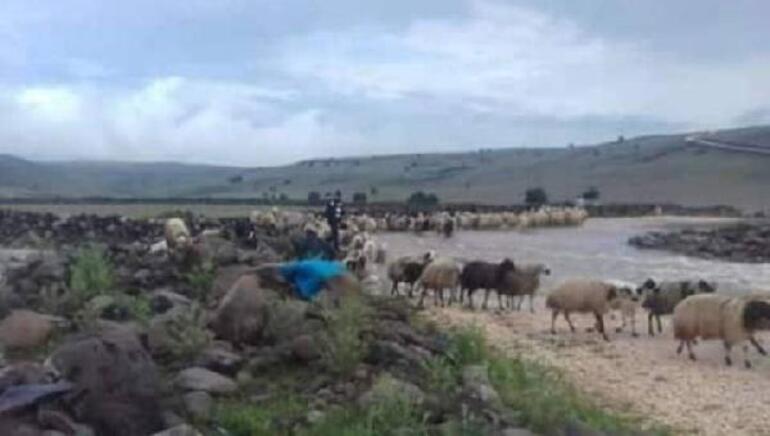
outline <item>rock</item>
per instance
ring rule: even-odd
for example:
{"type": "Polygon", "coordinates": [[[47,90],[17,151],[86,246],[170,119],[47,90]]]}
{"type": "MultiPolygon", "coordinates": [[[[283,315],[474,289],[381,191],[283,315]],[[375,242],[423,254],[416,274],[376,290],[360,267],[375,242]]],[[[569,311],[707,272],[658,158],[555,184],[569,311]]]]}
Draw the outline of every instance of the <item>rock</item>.
{"type": "Polygon", "coordinates": [[[74,338],[58,347],[49,358],[50,364],[81,393],[73,410],[78,410],[77,420],[93,427],[97,434],[124,435],[147,435],[162,429],[162,422],[158,398],[160,391],[159,376],[154,363],[135,334],[125,329],[117,328],[74,338]]]}
{"type": "Polygon", "coordinates": [[[501,435],[502,436],[537,436],[536,434],[527,429],[519,428],[509,428],[502,430],[501,435]]]}
{"type": "Polygon", "coordinates": [[[171,291],[167,289],[158,289],[152,292],[150,303],[152,309],[155,314],[159,314],[167,312],[170,309],[177,306],[188,306],[192,303],[190,299],[180,294],[171,291]]]}
{"type": "Polygon", "coordinates": [[[499,394],[491,385],[489,380],[487,367],[482,365],[472,365],[464,368],[462,375],[464,389],[474,398],[484,403],[488,404],[497,405],[501,404],[501,400],[499,394]]]}
{"type": "Polygon", "coordinates": [[[210,394],[204,391],[195,391],[186,394],[183,396],[183,400],[185,407],[185,409],[192,419],[196,421],[207,421],[211,417],[213,406],[213,400],[210,394]]]}
{"type": "Polygon", "coordinates": [[[205,368],[193,367],[185,370],[179,373],[175,380],[175,385],[181,389],[190,390],[198,390],[216,394],[224,394],[231,393],[237,390],[237,385],[232,379],[206,369],[205,368]]]}
{"type": "Polygon", "coordinates": [[[362,407],[368,407],[385,402],[396,400],[405,402],[409,404],[418,405],[423,404],[425,400],[425,395],[421,389],[415,385],[398,379],[387,373],[383,373],[378,378],[370,390],[359,397],[358,402],[362,407]]]}
{"type": "Polygon", "coordinates": [[[252,275],[245,275],[236,281],[221,302],[214,315],[211,326],[217,337],[227,340],[235,344],[254,344],[258,343],[267,324],[268,312],[271,302],[276,301],[278,297],[274,292],[260,288],[258,279],[252,275]]]}
{"type": "Polygon", "coordinates": [[[88,436],[95,436],[94,430],[89,427],[75,422],[67,415],[59,411],[42,409],[38,411],[37,418],[38,424],[44,428],[51,429],[62,432],[69,435],[88,436]]]}
{"type": "Polygon", "coordinates": [[[294,338],[291,345],[293,356],[297,359],[303,362],[309,362],[320,357],[320,351],[315,339],[312,335],[306,334],[294,338]]]}
{"type": "Polygon", "coordinates": [[[161,432],[155,433],[151,436],[201,436],[203,435],[193,427],[187,424],[183,424],[178,426],[165,430],[161,432]]]}
{"type": "Polygon", "coordinates": [[[20,362],[11,366],[3,368],[0,372],[0,392],[5,391],[8,387],[12,386],[30,384],[46,384],[53,381],[53,377],[45,367],[41,364],[35,363],[20,362]]]}
{"type": "Polygon", "coordinates": [[[196,366],[202,367],[219,373],[231,376],[235,375],[245,363],[243,357],[224,348],[222,346],[212,345],[203,350],[196,360],[196,366]]]}
{"type": "Polygon", "coordinates": [[[54,324],[51,317],[26,310],[13,310],[0,324],[0,344],[8,348],[15,349],[27,349],[39,347],[46,343],[54,329],[54,324]]]}
{"type": "Polygon", "coordinates": [[[311,424],[315,424],[320,422],[324,419],[325,415],[323,412],[316,410],[311,410],[307,415],[306,420],[311,424]]]}

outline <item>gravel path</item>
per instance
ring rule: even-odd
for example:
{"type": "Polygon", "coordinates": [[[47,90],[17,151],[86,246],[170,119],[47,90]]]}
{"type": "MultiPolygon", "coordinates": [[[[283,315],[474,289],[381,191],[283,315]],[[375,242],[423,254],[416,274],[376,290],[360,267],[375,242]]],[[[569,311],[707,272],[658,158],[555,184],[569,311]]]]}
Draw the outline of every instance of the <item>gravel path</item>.
{"type": "MultiPolygon", "coordinates": [[[[695,349],[699,361],[691,362],[675,353],[675,343],[666,324],[663,335],[650,339],[646,334],[646,321],[638,325],[639,332],[646,335],[633,339],[626,333],[611,335],[612,342],[606,343],[595,334],[584,331],[593,324],[593,316],[572,315],[579,333],[570,334],[562,318],[557,321],[558,335],[549,334],[550,318],[540,299],[535,314],[516,312],[506,314],[455,309],[430,309],[429,316],[443,326],[454,326],[474,324],[483,327],[492,345],[505,352],[537,359],[561,369],[580,390],[596,398],[599,404],[617,411],[631,413],[675,428],[682,434],[715,435],[770,435],[770,359],[753,354],[754,370],[724,366],[722,348],[719,342],[701,342],[695,349]]],[[[607,322],[614,327],[620,320],[607,322]]],[[[767,343],[770,337],[760,337],[767,343]]],[[[738,351],[733,357],[739,357],[742,353],[738,351]]]]}

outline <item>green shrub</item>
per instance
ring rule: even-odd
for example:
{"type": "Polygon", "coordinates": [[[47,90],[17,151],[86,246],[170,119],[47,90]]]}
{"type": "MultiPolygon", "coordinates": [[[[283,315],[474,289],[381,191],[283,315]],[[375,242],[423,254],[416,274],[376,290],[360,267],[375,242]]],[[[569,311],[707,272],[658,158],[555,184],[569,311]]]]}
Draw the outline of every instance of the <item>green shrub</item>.
{"type": "Polygon", "coordinates": [[[199,301],[205,302],[209,296],[216,276],[215,266],[205,263],[202,265],[196,266],[189,272],[185,274],[185,280],[191,287],[192,295],[189,296],[199,301]]]}
{"type": "Polygon", "coordinates": [[[166,327],[168,336],[172,345],[170,352],[171,359],[181,361],[188,360],[194,357],[207,346],[211,339],[210,333],[206,328],[206,317],[205,310],[196,304],[191,304],[190,308],[179,313],[167,322],[166,327]]]}
{"type": "Polygon", "coordinates": [[[349,296],[342,299],[338,308],[327,310],[326,314],[327,324],[326,334],[322,338],[321,354],[323,363],[330,372],[341,374],[350,374],[362,360],[367,350],[366,345],[361,336],[362,328],[366,325],[369,312],[369,308],[360,297],[349,296]]]}
{"type": "Polygon", "coordinates": [[[95,247],[88,247],[80,250],[70,267],[70,275],[69,286],[73,296],[79,306],[95,296],[112,292],[115,282],[113,267],[107,259],[103,251],[95,247]]]}
{"type": "Polygon", "coordinates": [[[226,432],[227,436],[269,436],[287,433],[286,429],[279,429],[281,421],[292,421],[303,415],[304,405],[299,402],[291,395],[278,395],[276,400],[257,405],[229,401],[218,404],[215,410],[216,421],[226,432]]]}

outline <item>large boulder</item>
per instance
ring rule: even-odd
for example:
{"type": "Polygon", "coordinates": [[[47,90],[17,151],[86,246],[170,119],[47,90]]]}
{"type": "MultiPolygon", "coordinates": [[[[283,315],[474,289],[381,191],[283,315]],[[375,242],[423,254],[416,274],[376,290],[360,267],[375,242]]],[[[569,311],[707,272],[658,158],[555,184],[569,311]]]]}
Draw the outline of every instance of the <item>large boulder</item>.
{"type": "Polygon", "coordinates": [[[29,349],[39,347],[46,343],[54,329],[54,320],[52,317],[27,310],[15,310],[0,322],[0,344],[8,348],[15,349],[29,349]]]}
{"type": "Polygon", "coordinates": [[[107,434],[119,436],[135,436],[151,434],[162,429],[162,418],[158,400],[160,389],[158,372],[149,354],[145,351],[136,335],[128,330],[114,328],[105,331],[74,338],[57,348],[49,359],[50,365],[75,386],[80,393],[71,407],[76,411],[76,419],[92,426],[98,434],[107,434]]]}
{"type": "Polygon", "coordinates": [[[232,379],[204,368],[194,367],[186,369],[179,373],[175,380],[175,385],[181,389],[193,391],[202,391],[214,394],[226,394],[231,393],[237,390],[237,385],[232,379]]]}
{"type": "Polygon", "coordinates": [[[236,344],[254,344],[260,341],[264,329],[267,324],[268,310],[272,303],[279,298],[275,292],[261,288],[258,279],[252,275],[246,275],[239,278],[233,285],[220,303],[213,317],[211,324],[212,329],[218,337],[236,344]]]}

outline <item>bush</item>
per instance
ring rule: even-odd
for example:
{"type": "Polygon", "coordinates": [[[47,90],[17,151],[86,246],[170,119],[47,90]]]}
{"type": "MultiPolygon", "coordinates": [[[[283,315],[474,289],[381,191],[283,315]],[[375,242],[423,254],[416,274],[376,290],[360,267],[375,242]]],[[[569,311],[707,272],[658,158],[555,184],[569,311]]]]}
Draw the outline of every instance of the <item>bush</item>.
{"type": "Polygon", "coordinates": [[[594,201],[599,199],[600,198],[600,194],[599,190],[595,187],[591,187],[582,194],[582,198],[585,200],[592,200],[594,201]]]}
{"type": "Polygon", "coordinates": [[[350,374],[362,360],[366,352],[366,345],[361,337],[362,329],[367,323],[369,308],[360,297],[350,296],[342,299],[338,308],[328,310],[326,314],[327,324],[327,331],[321,342],[321,353],[323,363],[330,372],[341,374],[350,374]]]}
{"type": "Polygon", "coordinates": [[[526,189],[525,196],[525,202],[528,206],[533,207],[540,207],[548,202],[548,197],[546,191],[541,187],[534,188],[526,189]]]}
{"type": "Polygon", "coordinates": [[[70,267],[70,276],[69,285],[75,305],[80,306],[95,296],[112,292],[115,282],[113,267],[106,258],[103,251],[95,247],[89,247],[80,250],[70,267]]]}
{"type": "Polygon", "coordinates": [[[193,303],[188,310],[182,311],[167,323],[167,330],[168,337],[173,345],[170,351],[171,359],[181,361],[188,360],[194,357],[207,346],[211,339],[209,331],[206,328],[206,315],[205,310],[198,305],[193,303]]]}
{"type": "Polygon", "coordinates": [[[352,200],[355,205],[365,205],[367,202],[367,194],[362,192],[357,192],[353,194],[352,200]]]}
{"type": "Polygon", "coordinates": [[[435,194],[431,193],[427,193],[420,191],[418,191],[411,194],[407,200],[407,205],[411,208],[425,209],[426,208],[433,208],[439,204],[439,199],[435,194]]]}
{"type": "Polygon", "coordinates": [[[204,302],[207,300],[216,277],[216,272],[215,267],[211,264],[207,263],[202,265],[197,266],[191,271],[185,274],[185,281],[190,285],[192,295],[189,296],[192,298],[204,302]]]}

